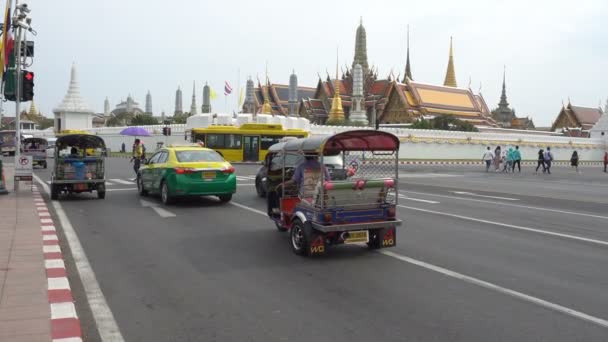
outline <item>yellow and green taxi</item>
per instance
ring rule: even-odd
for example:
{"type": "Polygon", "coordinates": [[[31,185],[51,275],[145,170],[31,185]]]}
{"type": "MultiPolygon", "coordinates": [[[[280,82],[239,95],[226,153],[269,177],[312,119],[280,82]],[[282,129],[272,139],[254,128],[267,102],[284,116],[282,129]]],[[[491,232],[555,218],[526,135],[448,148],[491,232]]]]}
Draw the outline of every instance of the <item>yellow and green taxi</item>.
{"type": "Polygon", "coordinates": [[[213,150],[196,145],[188,146],[170,146],[159,150],[150,157],[146,164],[141,167],[138,173],[137,182],[139,194],[143,196],[153,193],[160,194],[162,202],[166,204],[172,203],[177,197],[216,196],[223,202],[231,201],[232,194],[236,192],[236,176],[234,167],[213,150]]]}

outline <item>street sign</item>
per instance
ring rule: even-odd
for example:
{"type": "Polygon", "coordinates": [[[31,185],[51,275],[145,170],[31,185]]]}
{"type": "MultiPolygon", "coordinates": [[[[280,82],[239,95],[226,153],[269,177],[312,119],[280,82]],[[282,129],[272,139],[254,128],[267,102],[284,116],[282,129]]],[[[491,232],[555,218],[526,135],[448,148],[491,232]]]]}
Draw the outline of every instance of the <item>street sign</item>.
{"type": "Polygon", "coordinates": [[[15,162],[15,181],[32,181],[33,163],[32,156],[20,155],[15,162]]]}

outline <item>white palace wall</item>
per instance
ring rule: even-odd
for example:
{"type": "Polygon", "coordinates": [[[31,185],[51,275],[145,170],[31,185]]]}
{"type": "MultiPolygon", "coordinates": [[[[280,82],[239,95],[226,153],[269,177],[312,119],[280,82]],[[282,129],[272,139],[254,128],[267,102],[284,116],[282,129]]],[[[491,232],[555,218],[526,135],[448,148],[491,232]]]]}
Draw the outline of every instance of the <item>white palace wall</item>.
{"type": "MultiPolygon", "coordinates": [[[[568,161],[574,150],[578,151],[581,161],[601,161],[608,146],[606,138],[576,138],[557,136],[551,136],[544,133],[539,134],[521,133],[489,132],[464,132],[406,129],[394,128],[383,128],[383,130],[395,134],[401,141],[400,158],[408,160],[436,160],[440,161],[457,160],[479,161],[486,147],[490,146],[493,151],[496,146],[503,148],[519,146],[524,160],[536,160],[538,150],[550,146],[557,161],[568,161]]],[[[169,125],[173,134],[167,137],[162,135],[163,124],[144,127],[153,134],[149,137],[141,137],[149,151],[153,151],[156,147],[158,141],[166,144],[187,142],[184,138],[186,125],[169,125]]],[[[118,134],[125,127],[88,128],[89,133],[101,136],[112,151],[119,151],[123,141],[129,151],[134,138],[118,134]]],[[[321,126],[311,125],[310,129],[311,135],[327,135],[349,130],[362,128],[331,126],[321,126]]],[[[29,131],[23,133],[38,136],[53,136],[53,132],[43,131],[29,131]]]]}

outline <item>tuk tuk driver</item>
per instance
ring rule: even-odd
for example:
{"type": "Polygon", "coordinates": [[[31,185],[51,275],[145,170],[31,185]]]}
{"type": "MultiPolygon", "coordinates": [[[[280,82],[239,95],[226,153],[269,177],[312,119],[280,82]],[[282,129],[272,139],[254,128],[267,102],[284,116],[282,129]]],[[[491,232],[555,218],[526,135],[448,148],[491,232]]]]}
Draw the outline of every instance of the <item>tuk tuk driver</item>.
{"type": "Polygon", "coordinates": [[[300,194],[304,193],[303,189],[305,177],[308,174],[320,174],[320,170],[323,170],[325,180],[330,180],[330,175],[327,169],[319,163],[317,155],[305,155],[305,161],[299,164],[295,169],[294,173],[290,181],[285,182],[283,186],[297,184],[300,194]]]}

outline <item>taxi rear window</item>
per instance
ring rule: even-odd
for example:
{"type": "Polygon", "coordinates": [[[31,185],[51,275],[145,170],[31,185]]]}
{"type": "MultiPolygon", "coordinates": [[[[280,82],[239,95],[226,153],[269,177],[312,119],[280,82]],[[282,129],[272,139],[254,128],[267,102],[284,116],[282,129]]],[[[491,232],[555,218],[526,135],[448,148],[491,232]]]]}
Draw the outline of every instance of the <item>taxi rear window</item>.
{"type": "Polygon", "coordinates": [[[176,151],[176,157],[179,162],[221,162],[225,160],[215,151],[199,150],[187,150],[185,151],[176,151]]]}

